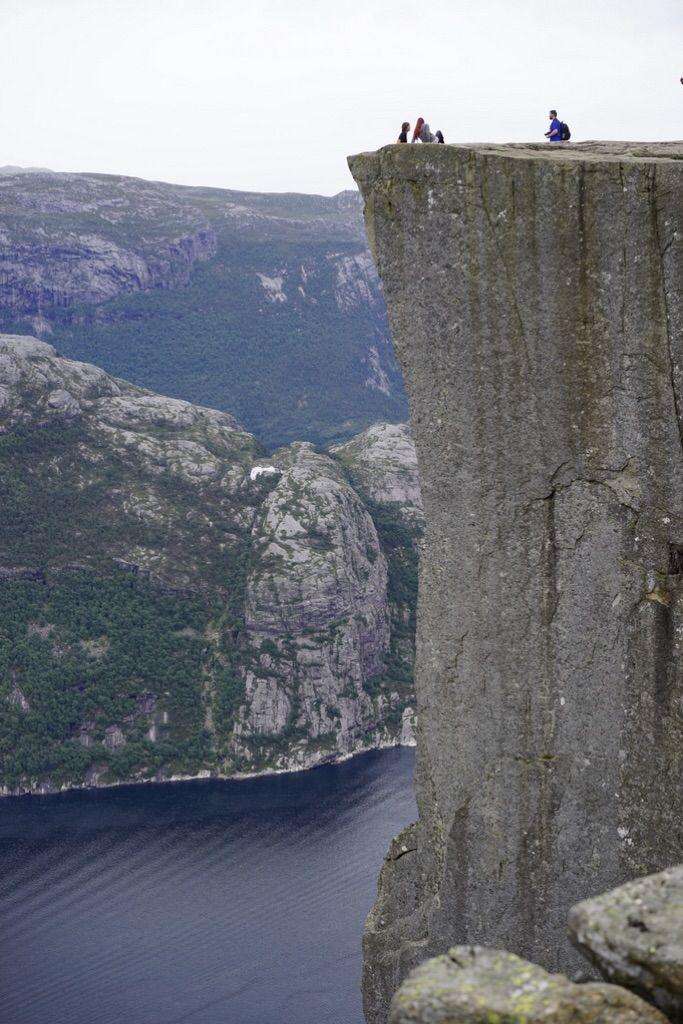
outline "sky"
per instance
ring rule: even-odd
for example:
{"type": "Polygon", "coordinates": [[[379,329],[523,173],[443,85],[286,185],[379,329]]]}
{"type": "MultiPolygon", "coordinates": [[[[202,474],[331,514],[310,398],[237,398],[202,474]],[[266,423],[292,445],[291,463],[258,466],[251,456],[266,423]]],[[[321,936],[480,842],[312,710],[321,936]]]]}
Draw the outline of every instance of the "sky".
{"type": "Polygon", "coordinates": [[[159,180],[258,191],[293,191],[329,194],[354,186],[346,166],[345,155],[395,141],[401,122],[421,115],[450,142],[543,141],[548,109],[555,107],[571,127],[573,139],[683,139],[683,1],[671,0],[354,0],[0,0],[1,73],[0,104],[0,164],[124,174],[159,180]]]}

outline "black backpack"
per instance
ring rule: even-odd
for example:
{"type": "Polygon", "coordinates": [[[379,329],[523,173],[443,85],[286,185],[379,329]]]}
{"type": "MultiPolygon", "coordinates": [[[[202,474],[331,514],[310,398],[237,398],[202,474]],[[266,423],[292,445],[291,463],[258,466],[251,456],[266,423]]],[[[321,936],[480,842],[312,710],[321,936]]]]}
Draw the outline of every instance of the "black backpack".
{"type": "Polygon", "coordinates": [[[561,137],[561,141],[569,141],[571,137],[571,133],[569,127],[566,123],[561,122],[560,127],[561,137]]]}

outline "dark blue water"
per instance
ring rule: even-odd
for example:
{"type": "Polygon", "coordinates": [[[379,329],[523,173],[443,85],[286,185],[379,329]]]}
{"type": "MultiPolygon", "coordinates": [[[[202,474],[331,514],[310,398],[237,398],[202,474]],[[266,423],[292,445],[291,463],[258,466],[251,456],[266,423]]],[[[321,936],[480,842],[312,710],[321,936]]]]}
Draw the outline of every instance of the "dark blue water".
{"type": "Polygon", "coordinates": [[[345,763],[295,775],[238,782],[198,782],[2,800],[0,804],[0,1021],[8,1024],[360,1024],[360,941],[363,919],[373,899],[378,869],[391,836],[416,816],[412,787],[413,752],[405,749],[371,753],[345,763]]]}

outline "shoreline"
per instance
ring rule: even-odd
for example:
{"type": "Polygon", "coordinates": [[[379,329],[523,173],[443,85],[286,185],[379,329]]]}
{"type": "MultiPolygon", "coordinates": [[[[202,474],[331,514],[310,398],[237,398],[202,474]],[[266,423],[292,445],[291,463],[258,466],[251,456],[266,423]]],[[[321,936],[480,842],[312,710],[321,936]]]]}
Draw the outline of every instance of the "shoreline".
{"type": "Polygon", "coordinates": [[[303,765],[291,765],[280,768],[268,768],[261,771],[221,774],[207,770],[191,775],[172,775],[165,778],[147,778],[73,784],[46,788],[45,784],[38,785],[34,788],[23,788],[11,789],[0,785],[0,799],[19,799],[31,797],[50,797],[72,792],[94,791],[132,786],[165,785],[192,781],[199,782],[239,782],[290,774],[298,774],[326,766],[341,764],[364,754],[394,748],[416,748],[416,740],[399,738],[395,740],[380,742],[361,747],[349,752],[328,755],[303,765]]]}

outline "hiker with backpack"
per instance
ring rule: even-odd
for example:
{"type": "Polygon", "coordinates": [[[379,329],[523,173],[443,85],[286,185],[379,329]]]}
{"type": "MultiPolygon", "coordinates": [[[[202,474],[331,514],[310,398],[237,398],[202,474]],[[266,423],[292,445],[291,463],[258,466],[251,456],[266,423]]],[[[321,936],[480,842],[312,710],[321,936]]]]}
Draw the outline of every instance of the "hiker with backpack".
{"type": "Polygon", "coordinates": [[[556,110],[550,110],[549,117],[551,122],[549,131],[544,134],[550,142],[556,142],[569,141],[571,134],[568,126],[559,120],[556,110]]]}
{"type": "Polygon", "coordinates": [[[436,137],[432,134],[428,123],[426,123],[423,117],[418,117],[413,134],[412,143],[433,143],[436,137]]]}

